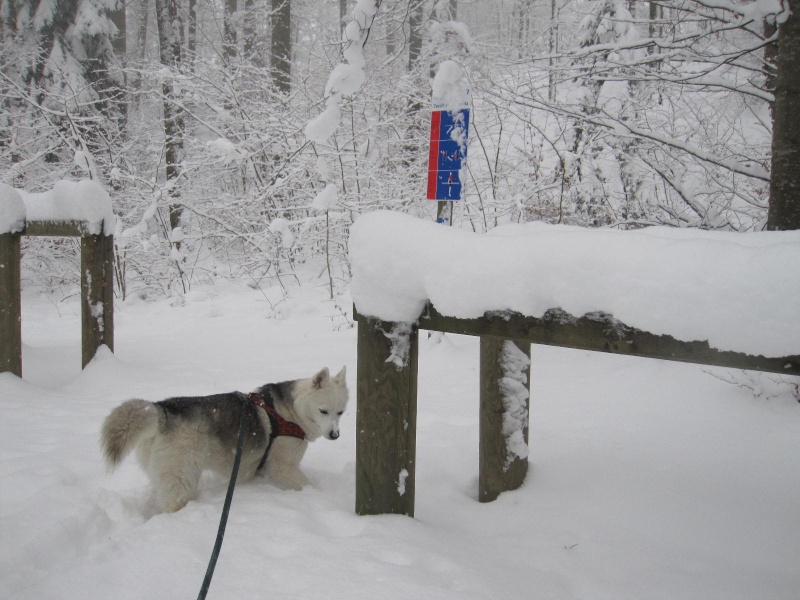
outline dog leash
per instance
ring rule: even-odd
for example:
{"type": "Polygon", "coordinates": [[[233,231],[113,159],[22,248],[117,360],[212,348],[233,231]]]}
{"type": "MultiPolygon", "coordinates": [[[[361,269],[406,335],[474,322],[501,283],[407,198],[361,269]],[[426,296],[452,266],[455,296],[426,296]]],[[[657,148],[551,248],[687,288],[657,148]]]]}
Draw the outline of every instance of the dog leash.
{"type": "Polygon", "coordinates": [[[236,451],[233,468],[224,503],[219,526],[215,543],[205,577],[197,600],[204,600],[207,594],[221,548],[228,517],[233,494],[240,463],[244,440],[245,418],[246,408],[249,403],[246,399],[243,399],[242,406],[236,451]]]}

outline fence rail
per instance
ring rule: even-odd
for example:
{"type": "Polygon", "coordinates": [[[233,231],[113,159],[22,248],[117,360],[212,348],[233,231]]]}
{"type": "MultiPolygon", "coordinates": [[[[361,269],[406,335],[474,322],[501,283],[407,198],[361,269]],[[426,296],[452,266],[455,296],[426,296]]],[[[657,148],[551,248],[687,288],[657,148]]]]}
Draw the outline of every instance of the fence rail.
{"type": "Polygon", "coordinates": [[[20,243],[23,236],[81,237],[81,313],[82,335],[82,366],[84,367],[91,361],[100,345],[107,345],[113,352],[113,236],[92,233],[97,229],[82,221],[27,221],[22,232],[0,234],[0,372],[9,371],[22,377],[21,305],[20,263],[21,259],[20,243]]]}
{"type": "MultiPolygon", "coordinates": [[[[607,313],[594,313],[576,317],[554,308],[538,319],[509,311],[489,313],[475,320],[443,316],[429,303],[416,323],[385,322],[353,312],[358,324],[356,479],[356,513],[361,514],[414,514],[416,442],[418,335],[419,329],[480,336],[480,381],[479,500],[491,501],[504,491],[515,489],[523,483],[527,470],[527,458],[509,454],[510,434],[504,426],[505,399],[501,380],[504,376],[503,345],[510,342],[530,357],[530,344],[539,344],[789,375],[800,375],[800,356],[766,357],[714,349],[705,341],[682,341],[666,335],[656,335],[628,326],[607,313]]],[[[527,445],[529,400],[521,414],[525,414],[524,441],[527,445]]]]}

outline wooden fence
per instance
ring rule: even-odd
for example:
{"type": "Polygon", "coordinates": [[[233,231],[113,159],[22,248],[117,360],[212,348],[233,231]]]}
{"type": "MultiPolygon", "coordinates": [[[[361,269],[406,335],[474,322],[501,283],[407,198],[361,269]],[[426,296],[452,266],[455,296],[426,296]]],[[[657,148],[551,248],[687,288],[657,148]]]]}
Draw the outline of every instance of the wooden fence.
{"type": "Polygon", "coordinates": [[[98,347],[104,344],[113,350],[113,236],[93,235],[88,224],[81,221],[28,221],[22,233],[0,234],[0,372],[10,371],[22,377],[20,261],[20,240],[25,236],[81,237],[81,267],[82,367],[86,366],[94,356],[98,347]]]}
{"type": "MultiPolygon", "coordinates": [[[[769,358],[713,349],[705,342],[684,342],[665,335],[656,335],[627,326],[604,313],[594,313],[578,318],[557,309],[550,310],[541,319],[510,312],[488,313],[479,319],[465,319],[442,316],[430,303],[416,323],[391,323],[360,315],[354,310],[358,325],[357,370],[356,509],[357,514],[414,514],[416,441],[418,329],[480,336],[479,497],[480,501],[492,501],[503,491],[515,489],[523,483],[527,470],[527,458],[509,458],[507,433],[503,429],[504,401],[500,381],[504,371],[501,356],[504,342],[511,341],[530,357],[530,344],[540,344],[790,375],[800,375],[800,356],[769,358]]],[[[524,438],[527,445],[527,409],[524,438]]]]}

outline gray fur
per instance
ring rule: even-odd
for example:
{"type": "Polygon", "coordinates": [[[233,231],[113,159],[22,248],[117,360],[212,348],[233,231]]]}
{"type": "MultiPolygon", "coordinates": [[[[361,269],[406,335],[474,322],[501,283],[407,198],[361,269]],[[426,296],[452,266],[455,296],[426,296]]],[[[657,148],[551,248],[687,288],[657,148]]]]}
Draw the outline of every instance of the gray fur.
{"type": "MultiPolygon", "coordinates": [[[[245,481],[254,476],[268,446],[271,426],[265,411],[246,400],[245,395],[234,392],[200,397],[179,397],[153,402],[137,399],[129,400],[112,410],[103,424],[101,434],[101,448],[110,471],[117,467],[132,450],[136,449],[139,463],[150,479],[158,495],[163,511],[174,512],[196,497],[200,476],[206,470],[228,477],[232,470],[241,414],[245,411],[245,437],[238,480],[245,481]]],[[[338,421],[348,402],[344,368],[333,378],[326,368],[311,378],[266,385],[259,388],[256,393],[272,396],[276,410],[282,417],[299,425],[306,433],[306,440],[281,436],[275,438],[264,465],[264,472],[275,484],[285,488],[300,489],[310,482],[298,467],[308,443],[322,436],[333,440],[339,436],[338,421]]]]}

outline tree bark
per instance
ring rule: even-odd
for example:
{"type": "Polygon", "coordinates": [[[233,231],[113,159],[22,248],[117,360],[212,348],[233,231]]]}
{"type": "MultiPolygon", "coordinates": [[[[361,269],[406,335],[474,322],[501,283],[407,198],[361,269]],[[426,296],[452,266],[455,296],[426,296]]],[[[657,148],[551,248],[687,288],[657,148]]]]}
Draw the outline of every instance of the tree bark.
{"type": "Polygon", "coordinates": [[[236,57],[237,51],[237,44],[238,38],[236,28],[233,22],[238,7],[237,0],[225,0],[224,5],[223,28],[223,56],[226,62],[230,65],[236,57]]]}
{"type": "MultiPolygon", "coordinates": [[[[173,229],[180,225],[182,210],[180,203],[180,188],[177,181],[181,174],[181,166],[184,156],[184,116],[179,104],[174,82],[169,78],[165,78],[162,84],[163,104],[163,122],[165,137],[165,169],[171,203],[170,208],[170,225],[173,229]]],[[[156,0],[156,14],[159,37],[160,61],[172,72],[179,70],[181,65],[181,45],[179,31],[180,26],[179,15],[179,0],[156,0]]]]}
{"type": "MultiPolygon", "coordinates": [[[[778,46],[777,42],[768,43],[764,48],[764,69],[766,74],[765,83],[766,90],[773,93],[775,92],[775,86],[776,68],[778,56],[778,46]]],[[[763,26],[763,33],[765,40],[773,37],[777,31],[777,26],[774,21],[765,20],[763,26]]],[[[774,102],[770,104],[770,112],[774,112],[774,102]]]]}
{"type": "Polygon", "coordinates": [[[291,58],[292,50],[291,27],[291,0],[271,0],[272,11],[271,42],[271,68],[274,85],[281,92],[287,94],[291,91],[291,58]]]}
{"type": "Polygon", "coordinates": [[[188,0],[188,20],[186,38],[186,45],[188,64],[186,65],[193,74],[196,60],[197,21],[197,0],[188,0]]]}
{"type": "Polygon", "coordinates": [[[262,17],[261,13],[257,12],[254,0],[245,0],[243,31],[244,38],[243,45],[243,56],[249,63],[260,67],[264,66],[260,42],[258,35],[257,23],[262,17]]]}
{"type": "Polygon", "coordinates": [[[786,0],[793,11],[778,28],[778,63],[775,81],[775,94],[772,148],[772,166],[770,192],[770,201],[767,226],[768,230],[800,230],[800,146],[800,60],[800,17],[796,11],[800,10],[800,0],[786,0]]]}
{"type": "Polygon", "coordinates": [[[409,31],[408,45],[409,49],[408,62],[407,71],[412,71],[418,62],[422,48],[423,0],[411,0],[411,4],[408,15],[409,31]]]}

